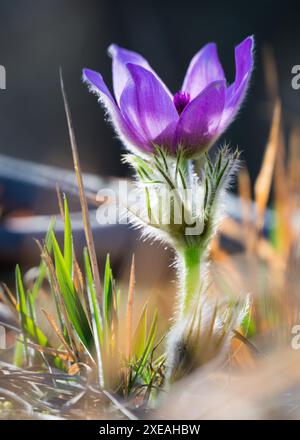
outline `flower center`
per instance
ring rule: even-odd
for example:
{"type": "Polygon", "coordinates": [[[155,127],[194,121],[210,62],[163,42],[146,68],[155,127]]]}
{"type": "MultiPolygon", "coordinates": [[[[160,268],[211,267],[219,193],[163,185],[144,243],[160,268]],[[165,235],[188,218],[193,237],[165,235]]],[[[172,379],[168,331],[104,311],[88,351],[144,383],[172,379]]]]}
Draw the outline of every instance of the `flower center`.
{"type": "Polygon", "coordinates": [[[190,94],[186,92],[180,91],[178,91],[174,96],[173,101],[177,111],[179,115],[183,112],[184,108],[186,107],[190,100],[190,94]]]}

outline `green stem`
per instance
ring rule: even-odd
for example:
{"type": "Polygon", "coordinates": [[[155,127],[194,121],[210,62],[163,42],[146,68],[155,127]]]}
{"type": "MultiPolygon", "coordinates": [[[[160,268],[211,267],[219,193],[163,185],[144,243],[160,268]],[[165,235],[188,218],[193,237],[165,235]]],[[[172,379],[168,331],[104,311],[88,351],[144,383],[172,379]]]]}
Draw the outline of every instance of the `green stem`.
{"type": "Polygon", "coordinates": [[[190,246],[184,249],[183,254],[184,285],[183,286],[183,301],[181,309],[181,317],[185,316],[189,310],[190,305],[192,300],[196,294],[200,292],[201,275],[200,272],[201,258],[202,256],[201,247],[196,245],[194,246],[190,246]]]}

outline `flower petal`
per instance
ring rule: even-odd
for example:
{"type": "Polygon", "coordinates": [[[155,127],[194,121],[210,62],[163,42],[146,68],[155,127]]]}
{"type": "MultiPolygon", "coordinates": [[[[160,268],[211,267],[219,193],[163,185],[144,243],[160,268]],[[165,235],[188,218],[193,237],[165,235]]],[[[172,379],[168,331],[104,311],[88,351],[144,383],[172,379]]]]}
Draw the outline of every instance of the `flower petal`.
{"type": "Polygon", "coordinates": [[[182,90],[189,93],[192,99],[193,99],[211,82],[219,80],[225,80],[225,77],[223,69],[218,57],[217,48],[215,43],[210,43],[206,45],[193,57],[189,66],[183,83],[182,90]]]}
{"type": "Polygon", "coordinates": [[[108,54],[112,57],[113,85],[115,97],[117,102],[120,106],[120,98],[123,91],[127,82],[131,77],[129,72],[126,66],[129,63],[141,66],[146,69],[153,73],[154,76],[161,81],[163,85],[167,92],[171,95],[171,94],[165,85],[151,67],[146,59],[137,53],[120,47],[113,43],[108,49],[108,54]]]}
{"type": "Polygon", "coordinates": [[[116,44],[109,45],[108,52],[112,59],[112,63],[113,85],[115,97],[119,104],[120,97],[128,80],[131,77],[126,66],[126,63],[131,63],[135,64],[140,65],[149,70],[152,70],[147,60],[137,53],[132,51],[127,50],[116,45],[116,44]]]}
{"type": "Polygon", "coordinates": [[[150,147],[155,143],[167,148],[171,148],[175,126],[178,120],[178,114],[172,101],[159,80],[148,70],[140,66],[129,63],[127,67],[131,77],[126,86],[120,98],[120,108],[123,115],[126,120],[139,134],[150,147]]]}
{"type": "Polygon", "coordinates": [[[235,54],[236,72],[234,84],[231,84],[226,93],[226,99],[224,112],[221,123],[221,126],[223,130],[230,124],[236,115],[246,94],[253,67],[253,54],[254,40],[252,36],[247,38],[235,48],[235,54]]]}
{"type": "Polygon", "coordinates": [[[121,140],[130,148],[138,147],[145,151],[148,150],[141,139],[138,135],[133,129],[128,122],[126,122],[121,113],[105,83],[104,82],[102,77],[99,73],[89,69],[83,69],[83,81],[87,83],[90,90],[98,96],[99,100],[106,110],[112,123],[112,124],[121,140]]]}
{"type": "Polygon", "coordinates": [[[206,150],[215,140],[218,134],[218,129],[225,103],[225,81],[214,81],[206,87],[194,100],[190,102],[181,115],[176,130],[174,140],[176,148],[182,147],[188,153],[192,154],[206,150]]]}

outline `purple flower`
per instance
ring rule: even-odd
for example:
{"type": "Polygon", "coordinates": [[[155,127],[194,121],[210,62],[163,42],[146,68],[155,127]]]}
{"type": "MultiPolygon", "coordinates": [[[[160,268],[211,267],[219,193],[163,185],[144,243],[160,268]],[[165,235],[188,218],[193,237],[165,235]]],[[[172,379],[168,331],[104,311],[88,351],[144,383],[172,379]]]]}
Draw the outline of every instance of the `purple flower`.
{"type": "Polygon", "coordinates": [[[212,43],[207,44],[193,57],[187,71],[181,90],[173,95],[144,58],[140,55],[114,45],[110,46],[109,52],[112,60],[114,98],[108,89],[99,73],[88,69],[83,69],[83,78],[105,107],[118,135],[128,148],[151,154],[154,150],[154,145],[158,145],[171,155],[175,155],[178,149],[183,149],[189,157],[194,156],[208,149],[225,130],[235,117],[245,97],[253,66],[253,37],[248,37],[235,48],[235,60],[236,68],[235,81],[227,87],[225,76],[218,57],[216,45],[212,43]]]}

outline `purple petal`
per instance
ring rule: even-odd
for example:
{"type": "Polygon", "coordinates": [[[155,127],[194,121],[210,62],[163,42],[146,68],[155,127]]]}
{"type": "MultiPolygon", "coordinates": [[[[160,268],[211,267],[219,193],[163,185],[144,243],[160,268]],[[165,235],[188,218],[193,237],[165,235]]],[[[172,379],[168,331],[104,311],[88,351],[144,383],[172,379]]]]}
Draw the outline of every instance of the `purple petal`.
{"type": "Polygon", "coordinates": [[[126,120],[139,134],[150,147],[155,143],[166,148],[171,148],[175,126],[178,120],[178,115],[172,100],[167,93],[159,80],[149,71],[140,66],[128,63],[127,66],[132,79],[127,84],[120,98],[120,109],[126,120]]]}
{"type": "Polygon", "coordinates": [[[108,53],[112,58],[112,65],[113,83],[114,93],[117,101],[119,104],[120,97],[128,80],[130,79],[130,75],[126,66],[127,63],[131,63],[135,64],[140,65],[149,70],[152,70],[146,59],[145,60],[142,56],[135,52],[127,50],[116,45],[112,44],[108,49],[108,53]]]}
{"type": "MultiPolygon", "coordinates": [[[[108,52],[113,60],[112,66],[113,74],[113,85],[115,97],[120,106],[120,98],[128,80],[131,78],[130,74],[126,66],[129,63],[141,66],[146,69],[153,73],[154,76],[161,81],[158,76],[154,71],[149,64],[147,60],[137,53],[120,47],[114,44],[113,44],[108,48],[108,52]]],[[[165,84],[162,83],[166,90],[171,95],[165,84]]]]}
{"type": "Polygon", "coordinates": [[[193,99],[211,82],[219,80],[225,80],[225,77],[223,69],[218,57],[217,49],[215,43],[210,43],[205,46],[193,57],[189,66],[183,83],[182,90],[189,93],[192,99],[193,99]]]}
{"type": "Polygon", "coordinates": [[[101,100],[103,99],[107,100],[107,99],[111,101],[110,105],[113,104],[115,105],[114,100],[109,90],[104,82],[103,78],[101,74],[95,71],[88,69],[83,69],[83,81],[86,82],[90,90],[91,91],[97,95],[101,100]]]}
{"type": "Polygon", "coordinates": [[[191,154],[204,151],[206,149],[214,142],[218,134],[218,128],[224,107],[225,101],[225,81],[215,81],[207,86],[194,100],[190,102],[181,115],[176,129],[174,141],[175,143],[175,148],[182,148],[191,154]]]}
{"type": "Polygon", "coordinates": [[[221,128],[224,130],[232,121],[236,115],[246,94],[253,67],[253,54],[254,40],[252,36],[247,38],[235,48],[235,56],[236,72],[234,84],[231,84],[226,93],[226,99],[224,112],[221,123],[221,128]]]}
{"type": "Polygon", "coordinates": [[[130,148],[138,147],[146,151],[147,149],[140,137],[135,132],[132,128],[129,123],[126,122],[122,115],[111,94],[103,80],[102,76],[97,72],[87,69],[83,69],[83,79],[88,85],[90,90],[98,96],[99,100],[106,110],[112,123],[112,124],[121,140],[130,148]]]}

